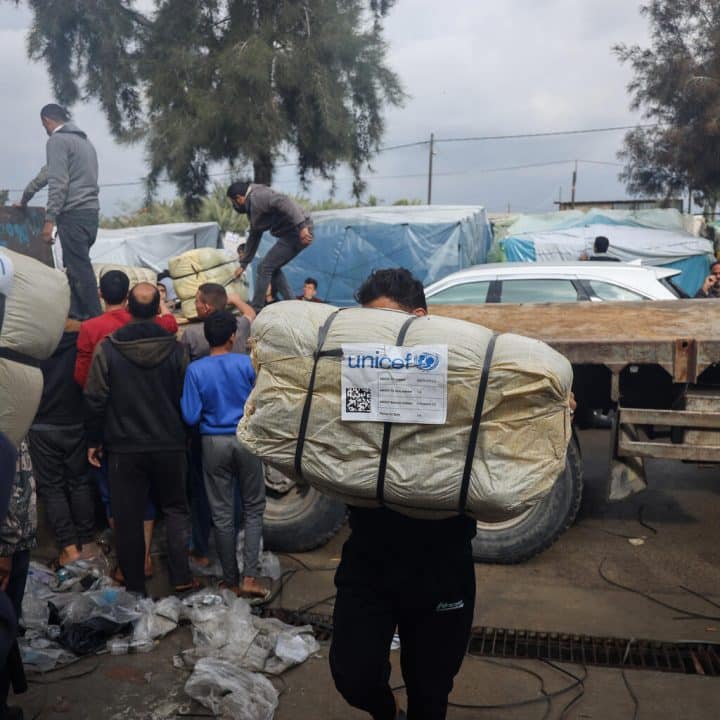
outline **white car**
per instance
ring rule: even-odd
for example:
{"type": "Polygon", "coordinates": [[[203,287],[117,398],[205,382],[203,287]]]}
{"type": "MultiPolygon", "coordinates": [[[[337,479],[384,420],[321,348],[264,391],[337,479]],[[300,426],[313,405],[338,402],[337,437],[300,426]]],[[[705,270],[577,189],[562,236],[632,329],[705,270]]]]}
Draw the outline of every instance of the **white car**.
{"type": "Polygon", "coordinates": [[[680,273],[679,269],[614,262],[581,261],[550,263],[498,263],[478,265],[451,274],[427,287],[424,291],[429,304],[528,303],[594,301],[672,300],[684,296],[669,280],[680,273]]]}

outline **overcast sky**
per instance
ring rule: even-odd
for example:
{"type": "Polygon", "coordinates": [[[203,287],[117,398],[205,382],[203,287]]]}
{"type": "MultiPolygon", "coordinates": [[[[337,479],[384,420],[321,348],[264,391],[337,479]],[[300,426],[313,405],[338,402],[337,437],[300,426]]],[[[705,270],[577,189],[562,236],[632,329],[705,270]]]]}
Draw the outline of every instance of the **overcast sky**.
{"type": "MultiPolygon", "coordinates": [[[[630,79],[630,69],[620,65],[610,49],[618,42],[648,44],[648,29],[635,0],[502,0],[492,3],[462,0],[399,0],[385,24],[390,66],[398,73],[410,98],[403,108],[388,110],[385,146],[428,140],[432,131],[438,139],[595,128],[633,124],[641,119],[630,111],[626,86],[630,79]]],[[[598,163],[616,163],[623,132],[565,137],[437,144],[434,162],[433,204],[482,204],[492,211],[547,212],[561,193],[568,200],[574,161],[580,159],[577,190],[578,200],[622,199],[627,194],[616,178],[620,167],[598,163]],[[544,167],[497,171],[502,168],[554,162],[544,167]]],[[[45,135],[38,118],[39,107],[53,100],[45,66],[27,61],[25,41],[32,14],[3,2],[0,6],[0,93],[3,100],[3,134],[0,188],[21,189],[44,162],[45,135]]],[[[387,204],[401,198],[425,199],[427,191],[428,147],[424,146],[381,153],[373,162],[374,175],[368,174],[369,191],[387,204]]],[[[146,173],[142,147],[117,146],[111,138],[104,118],[93,102],[73,107],[75,121],[89,134],[99,153],[101,184],[136,181],[146,173]]],[[[143,192],[137,185],[101,189],[102,214],[111,215],[139,204],[143,192]]],[[[273,184],[283,192],[302,193],[292,168],[280,168],[273,184]]],[[[350,171],[342,168],[338,173],[337,200],[350,200],[350,171]]],[[[328,197],[327,185],[317,181],[310,192],[314,200],[328,197]]],[[[162,194],[173,194],[166,186],[162,194]]]]}

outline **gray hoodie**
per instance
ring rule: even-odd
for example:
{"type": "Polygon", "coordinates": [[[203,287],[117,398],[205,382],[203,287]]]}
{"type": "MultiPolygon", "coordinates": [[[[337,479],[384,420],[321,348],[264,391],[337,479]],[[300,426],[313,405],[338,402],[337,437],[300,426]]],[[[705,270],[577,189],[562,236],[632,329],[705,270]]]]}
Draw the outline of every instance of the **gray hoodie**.
{"type": "Polygon", "coordinates": [[[99,210],[98,193],[98,164],[96,151],[84,132],[71,122],[67,122],[49,137],[46,148],[48,184],[48,197],[45,220],[54,222],[61,213],[73,210],[99,210]]]}

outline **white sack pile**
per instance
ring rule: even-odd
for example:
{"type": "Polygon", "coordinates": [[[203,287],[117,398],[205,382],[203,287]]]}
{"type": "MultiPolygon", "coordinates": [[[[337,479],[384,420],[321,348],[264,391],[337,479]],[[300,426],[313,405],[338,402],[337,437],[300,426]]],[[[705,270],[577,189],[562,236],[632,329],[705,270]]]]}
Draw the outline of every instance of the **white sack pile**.
{"type": "Polygon", "coordinates": [[[237,280],[233,280],[234,273],[239,266],[239,262],[229,253],[224,250],[204,247],[188,251],[168,261],[168,268],[172,279],[175,292],[181,301],[181,309],[185,318],[192,319],[197,317],[194,300],[199,286],[208,282],[216,283],[225,286],[228,293],[238,294],[243,300],[247,300],[247,280],[243,277],[237,280]]]}
{"type": "Polygon", "coordinates": [[[65,274],[31,258],[0,247],[0,431],[5,433],[14,444],[18,444],[26,434],[38,408],[42,392],[43,383],[41,371],[30,363],[48,358],[55,350],[62,335],[70,303],[70,292],[65,274]]]}
{"type": "MultiPolygon", "coordinates": [[[[477,519],[496,519],[499,513],[513,512],[546,496],[563,468],[571,429],[568,402],[573,372],[566,358],[541,342],[508,333],[498,337],[493,355],[469,483],[466,512],[477,519]]],[[[417,319],[409,327],[403,346],[438,344],[448,346],[447,420],[444,425],[392,424],[384,488],[385,505],[406,515],[433,518],[450,517],[458,512],[464,466],[484,359],[493,332],[481,326],[448,318],[431,316],[417,319]]],[[[299,481],[294,465],[298,434],[320,328],[336,308],[327,305],[298,302],[285,302],[266,307],[253,324],[252,357],[259,375],[238,428],[238,440],[267,463],[299,481]]],[[[320,357],[302,457],[303,479],[321,491],[357,506],[377,507],[376,492],[384,422],[345,422],[341,420],[341,358],[336,355],[320,357]]],[[[329,331],[322,350],[338,351],[343,343],[382,343],[393,346],[408,315],[397,311],[352,308],[339,311],[329,331]]]]}
{"type": "Polygon", "coordinates": [[[154,270],[144,267],[128,266],[116,264],[104,263],[93,264],[93,269],[95,273],[98,284],[103,275],[112,270],[117,270],[125,273],[128,277],[130,282],[129,287],[131,288],[141,282],[147,282],[153,285],[157,285],[157,274],[154,270]]]}

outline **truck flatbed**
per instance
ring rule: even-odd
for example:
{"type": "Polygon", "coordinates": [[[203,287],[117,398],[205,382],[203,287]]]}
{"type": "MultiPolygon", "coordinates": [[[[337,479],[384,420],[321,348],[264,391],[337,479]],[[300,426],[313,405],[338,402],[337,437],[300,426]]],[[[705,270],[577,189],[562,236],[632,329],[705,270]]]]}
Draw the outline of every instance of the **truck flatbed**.
{"type": "Polygon", "coordinates": [[[448,316],[479,324],[499,332],[511,332],[539,339],[549,344],[577,365],[604,365],[616,373],[628,365],[661,365],[677,383],[692,382],[709,366],[720,361],[720,299],[684,300],[668,301],[536,304],[429,305],[430,314],[448,316]]]}

